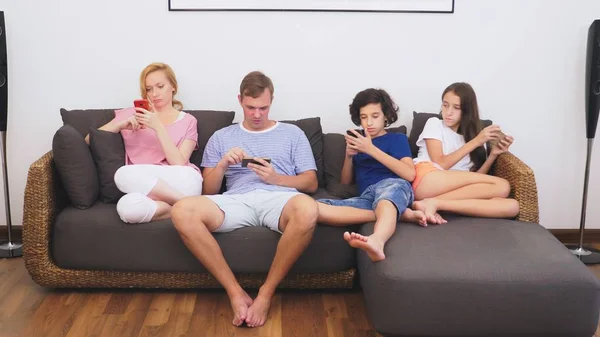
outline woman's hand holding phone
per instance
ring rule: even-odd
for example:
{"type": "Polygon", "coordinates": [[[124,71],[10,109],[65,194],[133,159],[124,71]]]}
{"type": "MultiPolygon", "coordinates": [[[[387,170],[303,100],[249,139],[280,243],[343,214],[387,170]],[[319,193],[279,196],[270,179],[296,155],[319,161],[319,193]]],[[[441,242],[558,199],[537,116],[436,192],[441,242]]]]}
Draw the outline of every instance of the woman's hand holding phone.
{"type": "Polygon", "coordinates": [[[134,102],[136,113],[135,118],[140,125],[140,128],[148,127],[156,131],[162,124],[158,118],[154,109],[153,105],[150,101],[146,100],[136,100],[134,102]],[[142,103],[146,101],[146,104],[142,103]]]}

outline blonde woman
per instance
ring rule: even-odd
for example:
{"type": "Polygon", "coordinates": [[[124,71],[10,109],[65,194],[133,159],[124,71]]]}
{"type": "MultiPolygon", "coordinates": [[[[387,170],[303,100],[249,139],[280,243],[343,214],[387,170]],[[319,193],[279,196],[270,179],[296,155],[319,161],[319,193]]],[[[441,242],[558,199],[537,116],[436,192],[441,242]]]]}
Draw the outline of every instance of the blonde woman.
{"type": "Polygon", "coordinates": [[[200,169],[189,161],[191,154],[197,147],[198,134],[196,117],[184,112],[182,103],[174,98],[178,89],[176,77],[171,67],[163,63],[154,63],[147,66],[142,72],[140,78],[141,97],[148,101],[149,109],[139,107],[122,109],[115,112],[115,119],[100,128],[102,130],[121,134],[125,144],[126,164],[115,173],[114,179],[117,187],[125,194],[117,203],[117,211],[122,220],[127,223],[143,223],[170,217],[171,207],[179,200],[186,196],[201,195],[203,178],[200,169]]]}

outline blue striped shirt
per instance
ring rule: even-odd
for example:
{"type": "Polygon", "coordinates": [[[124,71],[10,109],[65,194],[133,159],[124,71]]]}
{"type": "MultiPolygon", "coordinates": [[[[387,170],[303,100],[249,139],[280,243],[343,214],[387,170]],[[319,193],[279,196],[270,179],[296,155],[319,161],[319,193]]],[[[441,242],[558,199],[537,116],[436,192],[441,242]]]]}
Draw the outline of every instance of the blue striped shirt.
{"type": "MultiPolygon", "coordinates": [[[[250,131],[243,127],[241,123],[229,126],[219,130],[212,135],[205,148],[201,165],[203,167],[214,167],[231,148],[239,147],[250,157],[263,157],[271,158],[271,164],[279,175],[294,176],[309,170],[316,170],[316,165],[310,144],[304,132],[295,125],[277,122],[273,127],[263,131],[250,131]]],[[[266,184],[249,168],[241,167],[241,164],[230,165],[225,174],[227,191],[223,194],[241,194],[258,189],[277,191],[297,191],[295,188],[266,184]]]]}

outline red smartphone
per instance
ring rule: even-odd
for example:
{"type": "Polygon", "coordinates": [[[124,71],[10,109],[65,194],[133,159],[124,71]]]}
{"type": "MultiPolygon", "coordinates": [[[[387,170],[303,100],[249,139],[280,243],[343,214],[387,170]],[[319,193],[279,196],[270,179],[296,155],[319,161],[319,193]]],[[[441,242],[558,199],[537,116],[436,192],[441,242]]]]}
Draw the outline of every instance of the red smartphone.
{"type": "Polygon", "coordinates": [[[145,109],[149,111],[150,109],[149,103],[147,100],[143,99],[138,99],[134,100],[134,107],[141,108],[145,109]]]}

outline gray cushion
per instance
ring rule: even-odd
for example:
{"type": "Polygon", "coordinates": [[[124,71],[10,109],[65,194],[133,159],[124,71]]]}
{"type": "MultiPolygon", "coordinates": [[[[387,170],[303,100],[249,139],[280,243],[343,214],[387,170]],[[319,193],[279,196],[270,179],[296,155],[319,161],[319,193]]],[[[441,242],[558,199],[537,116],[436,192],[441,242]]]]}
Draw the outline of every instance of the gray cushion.
{"type": "Polygon", "coordinates": [[[323,134],[319,116],[313,118],[308,118],[291,121],[280,121],[282,122],[292,124],[298,126],[305,134],[309,141],[313,153],[317,168],[318,187],[325,187],[324,178],[323,134]]]}
{"type": "MultiPolygon", "coordinates": [[[[324,148],[323,152],[324,160],[324,181],[327,192],[340,198],[350,198],[358,195],[358,188],[354,185],[348,185],[340,184],[342,167],[344,162],[346,145],[344,135],[337,133],[324,134],[323,140],[324,148]]],[[[396,133],[401,133],[406,134],[407,130],[405,126],[398,126],[400,127],[386,128],[387,132],[396,133]]]]}
{"type": "MultiPolygon", "coordinates": [[[[413,157],[416,157],[418,154],[418,148],[416,144],[417,141],[424,128],[425,124],[427,120],[433,117],[439,117],[441,113],[433,113],[419,112],[413,111],[413,121],[412,126],[409,137],[409,143],[413,157]]],[[[481,120],[482,127],[486,127],[492,124],[492,120],[481,120]]]]}
{"type": "Polygon", "coordinates": [[[216,131],[231,124],[235,116],[235,112],[233,111],[198,110],[184,110],[194,116],[197,120],[198,130],[198,148],[192,154],[189,161],[199,167],[201,167],[202,158],[204,150],[209,138],[216,131]]]}
{"type": "Polygon", "coordinates": [[[99,189],[99,184],[96,169],[90,150],[83,137],[75,128],[69,125],[64,125],[58,129],[53,138],[52,149],[53,157],[56,168],[66,193],[73,207],[85,209],[94,204],[98,197],[99,189]]]}
{"type": "Polygon", "coordinates": [[[115,133],[94,128],[89,128],[90,142],[90,147],[95,164],[97,169],[100,186],[100,200],[106,203],[117,203],[123,194],[117,187],[114,181],[114,175],[119,168],[125,165],[125,152],[123,139],[120,133],[115,133]]]}
{"type": "Polygon", "coordinates": [[[81,134],[85,136],[87,135],[90,127],[99,128],[112,120],[115,115],[114,113],[115,109],[80,109],[68,110],[61,107],[60,111],[62,119],[64,125],[71,125],[81,134]]]}
{"type": "MultiPolygon", "coordinates": [[[[387,336],[521,336],[592,336],[597,328],[600,300],[600,284],[592,273],[552,235],[540,225],[509,220],[452,217],[447,224],[424,228],[410,224],[401,224],[385,248],[386,260],[373,264],[362,250],[357,254],[360,278],[370,319],[377,331],[387,336]]],[[[373,232],[373,225],[365,225],[361,230],[361,234],[368,235],[373,232]]]]}
{"type": "MultiPolygon", "coordinates": [[[[169,271],[176,272],[206,272],[205,268],[195,259],[185,246],[170,220],[157,221],[138,225],[125,224],[120,220],[114,204],[106,204],[99,202],[89,209],[81,210],[70,207],[63,209],[57,216],[51,243],[53,257],[59,267],[63,268],[126,271],[155,272],[169,271]]],[[[253,273],[267,273],[273,259],[280,235],[265,228],[245,228],[228,233],[215,233],[215,237],[222,249],[225,257],[234,272],[253,273]]],[[[336,272],[355,267],[356,261],[355,250],[343,240],[343,233],[349,228],[343,227],[318,226],[315,231],[313,240],[292,269],[291,273],[307,273],[336,272]]],[[[321,190],[315,195],[325,198],[330,197],[321,190]]]]}

